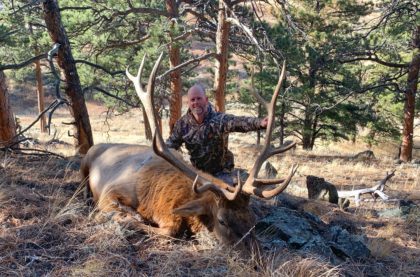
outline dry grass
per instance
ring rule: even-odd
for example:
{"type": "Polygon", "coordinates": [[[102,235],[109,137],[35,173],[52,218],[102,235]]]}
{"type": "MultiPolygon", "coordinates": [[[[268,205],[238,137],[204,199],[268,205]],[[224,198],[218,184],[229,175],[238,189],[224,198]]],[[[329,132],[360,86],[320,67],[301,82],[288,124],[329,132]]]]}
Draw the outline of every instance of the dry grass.
{"type": "MultiPolygon", "coordinates": [[[[280,258],[270,260],[270,265],[263,268],[258,261],[242,259],[237,253],[220,249],[213,238],[208,234],[200,234],[195,241],[183,241],[153,236],[152,234],[140,234],[130,231],[111,221],[98,221],[89,216],[90,210],[75,193],[78,189],[77,172],[71,163],[53,158],[15,157],[8,157],[16,161],[1,169],[2,185],[1,189],[0,234],[0,269],[3,276],[114,276],[269,276],[286,273],[284,276],[295,276],[296,267],[288,266],[292,264],[283,254],[280,258]]],[[[304,274],[311,272],[317,266],[315,261],[293,257],[294,261],[302,264],[299,276],[320,276],[304,274]]],[[[328,272],[335,273],[328,264],[324,263],[324,267],[317,267],[317,272],[328,272]]],[[[325,274],[325,276],[334,276],[334,274],[325,274]]]]}
{"type": "MultiPolygon", "coordinates": [[[[347,212],[331,211],[320,218],[325,222],[339,224],[350,231],[367,237],[373,258],[363,263],[349,262],[336,266],[316,256],[281,249],[276,252],[267,252],[262,260],[241,258],[236,252],[222,250],[210,234],[201,233],[192,241],[175,240],[131,231],[111,221],[105,216],[101,217],[84,203],[80,194],[80,183],[77,158],[60,159],[53,157],[0,155],[0,276],[210,276],[419,276],[418,257],[420,253],[420,212],[414,209],[405,219],[379,219],[376,211],[393,207],[389,204],[367,202],[358,208],[352,208],[347,212]]],[[[301,166],[286,192],[306,198],[306,175],[320,176],[342,189],[350,189],[373,185],[384,177],[386,171],[397,169],[396,174],[389,182],[386,191],[393,198],[410,199],[415,191],[420,192],[420,168],[412,165],[396,165],[391,157],[394,150],[390,144],[373,149],[378,159],[361,161],[349,159],[354,154],[367,149],[363,144],[338,143],[318,146],[313,152],[297,150],[279,158],[272,158],[271,162],[279,169],[279,175],[285,175],[294,162],[301,166]]],[[[144,143],[141,114],[137,111],[105,120],[106,112],[101,106],[89,104],[95,142],[111,142],[144,143]]],[[[72,141],[67,136],[67,126],[60,123],[70,121],[68,113],[60,109],[53,119],[57,131],[56,136],[60,143],[45,144],[52,137],[33,129],[29,135],[40,140],[42,144],[37,146],[69,157],[73,156],[72,141]]],[[[255,139],[254,135],[233,134],[230,138],[230,147],[235,153],[237,166],[249,169],[256,154],[255,139]]],[[[25,127],[35,117],[28,114],[19,114],[22,123],[25,127]]],[[[165,138],[169,130],[164,130],[165,138]]]]}
{"type": "MultiPolygon", "coordinates": [[[[337,276],[379,276],[388,273],[392,276],[415,276],[420,270],[416,259],[420,253],[418,240],[420,227],[417,210],[405,220],[390,219],[384,220],[371,215],[370,211],[386,207],[376,203],[365,203],[362,207],[346,213],[345,222],[367,236],[373,260],[360,264],[351,262],[337,266],[332,265],[319,257],[300,254],[283,249],[273,253],[267,252],[262,260],[241,258],[238,253],[221,249],[211,234],[200,233],[194,241],[177,240],[159,237],[149,234],[141,234],[126,229],[104,217],[100,221],[96,214],[81,200],[77,158],[63,160],[52,157],[42,157],[2,155],[0,173],[0,270],[3,276],[27,275],[72,276],[337,276]]],[[[300,168],[299,174],[292,185],[293,191],[304,187],[304,176],[308,174],[335,176],[332,182],[340,180],[360,181],[362,176],[367,184],[382,178],[384,165],[376,162],[361,164],[332,159],[328,164],[324,158],[314,158],[302,152],[298,155],[291,155],[277,161],[283,168],[300,159],[307,164],[300,168]],[[340,176],[344,172],[352,172],[353,178],[347,179],[340,176]],[[306,163],[312,163],[312,168],[306,163]]],[[[401,193],[395,182],[405,184],[407,189],[418,189],[418,178],[410,167],[400,167],[401,173],[391,180],[389,192],[396,195],[401,193]],[[410,183],[404,178],[414,178],[414,183],[410,183]]]]}

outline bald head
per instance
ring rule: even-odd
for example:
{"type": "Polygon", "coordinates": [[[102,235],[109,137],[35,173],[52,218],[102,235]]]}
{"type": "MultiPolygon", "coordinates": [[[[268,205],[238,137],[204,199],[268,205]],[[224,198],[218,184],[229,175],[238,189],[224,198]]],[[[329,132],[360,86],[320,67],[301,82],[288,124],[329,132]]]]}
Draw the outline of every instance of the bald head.
{"type": "Polygon", "coordinates": [[[206,93],[204,88],[203,86],[199,84],[196,84],[192,86],[188,91],[188,96],[189,98],[191,94],[200,94],[204,97],[206,97],[206,93]]]}
{"type": "Polygon", "coordinates": [[[197,121],[197,122],[201,123],[204,119],[205,115],[207,111],[208,101],[208,97],[206,96],[204,88],[199,84],[197,84],[193,86],[188,90],[188,105],[191,112],[197,121]]]}

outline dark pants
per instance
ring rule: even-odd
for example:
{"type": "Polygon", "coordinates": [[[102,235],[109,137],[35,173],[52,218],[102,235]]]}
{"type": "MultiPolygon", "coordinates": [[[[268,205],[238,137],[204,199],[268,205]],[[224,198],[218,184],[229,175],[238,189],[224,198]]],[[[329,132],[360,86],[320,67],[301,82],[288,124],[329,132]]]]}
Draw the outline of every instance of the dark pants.
{"type": "Polygon", "coordinates": [[[239,173],[239,177],[242,183],[244,183],[249,175],[248,174],[245,170],[237,168],[236,168],[231,171],[224,170],[213,175],[217,178],[218,178],[231,185],[236,185],[238,182],[238,171],[239,173]]]}

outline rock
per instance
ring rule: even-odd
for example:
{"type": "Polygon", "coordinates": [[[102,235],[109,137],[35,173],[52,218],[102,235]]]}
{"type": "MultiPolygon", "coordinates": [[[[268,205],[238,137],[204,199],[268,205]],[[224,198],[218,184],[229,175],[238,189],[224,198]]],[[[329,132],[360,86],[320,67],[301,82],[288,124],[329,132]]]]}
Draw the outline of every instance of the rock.
{"type": "Polygon", "coordinates": [[[384,210],[378,212],[379,217],[388,218],[400,218],[405,219],[411,214],[416,214],[420,212],[419,208],[413,201],[409,200],[400,200],[398,204],[398,207],[384,210]]]}
{"type": "Polygon", "coordinates": [[[349,234],[348,231],[338,226],[334,226],[329,229],[328,238],[329,239],[328,243],[331,249],[335,255],[344,260],[348,258],[355,259],[361,259],[359,260],[367,259],[370,255],[370,251],[364,243],[363,241],[364,239],[363,237],[349,234]]]}
{"type": "Polygon", "coordinates": [[[275,168],[270,162],[266,161],[262,164],[259,174],[259,176],[262,178],[274,178],[276,177],[278,172],[277,171],[275,168]]]}
{"type": "Polygon", "coordinates": [[[255,229],[258,237],[266,248],[282,248],[287,247],[303,253],[309,252],[318,254],[328,259],[335,264],[342,262],[349,258],[353,260],[361,260],[370,257],[370,251],[363,242],[363,237],[352,235],[338,226],[331,226],[324,223],[316,216],[306,213],[301,213],[297,211],[282,207],[275,207],[268,216],[258,221],[255,229]]]}
{"type": "Polygon", "coordinates": [[[326,182],[324,178],[316,177],[317,176],[308,175],[306,179],[306,181],[308,192],[308,197],[309,199],[313,199],[327,201],[331,203],[338,204],[338,193],[336,187],[332,184],[328,182],[326,182]]]}
{"type": "Polygon", "coordinates": [[[328,182],[323,178],[318,177],[310,175],[308,175],[306,180],[308,192],[308,198],[318,200],[327,201],[334,204],[338,204],[339,208],[344,210],[348,208],[350,204],[349,200],[345,198],[339,198],[338,193],[336,187],[332,184],[328,182]]]}
{"type": "Polygon", "coordinates": [[[376,158],[373,152],[374,151],[368,150],[361,152],[356,154],[356,155],[353,156],[353,159],[358,160],[369,160],[374,159],[376,158]]]}
{"type": "Polygon", "coordinates": [[[420,159],[414,159],[410,162],[415,165],[420,165],[420,159]]]}

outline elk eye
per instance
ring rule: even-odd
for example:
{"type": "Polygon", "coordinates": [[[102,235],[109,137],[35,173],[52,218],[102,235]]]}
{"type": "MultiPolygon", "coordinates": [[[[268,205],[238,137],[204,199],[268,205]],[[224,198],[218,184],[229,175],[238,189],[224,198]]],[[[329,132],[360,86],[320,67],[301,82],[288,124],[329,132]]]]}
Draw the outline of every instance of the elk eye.
{"type": "Polygon", "coordinates": [[[222,219],[218,219],[220,225],[225,226],[226,226],[226,224],[224,220],[222,219]]]}

